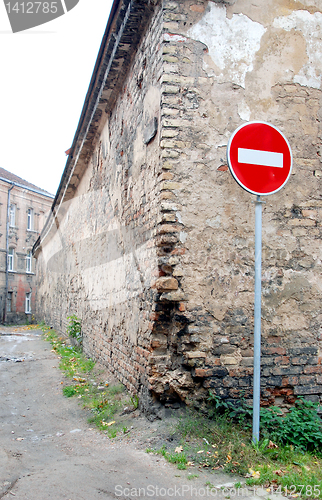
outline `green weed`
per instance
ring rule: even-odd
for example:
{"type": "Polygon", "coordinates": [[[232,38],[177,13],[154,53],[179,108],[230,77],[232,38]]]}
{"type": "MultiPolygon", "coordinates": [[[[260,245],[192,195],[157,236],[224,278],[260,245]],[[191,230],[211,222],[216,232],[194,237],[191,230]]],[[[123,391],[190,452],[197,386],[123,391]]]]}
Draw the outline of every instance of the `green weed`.
{"type": "Polygon", "coordinates": [[[75,338],[81,345],[82,341],[81,322],[81,321],[76,315],[72,315],[66,318],[70,321],[67,327],[67,333],[70,337],[75,338]]]}
{"type": "Polygon", "coordinates": [[[139,399],[137,395],[136,394],[132,396],[131,395],[130,400],[134,408],[137,409],[139,405],[139,399]]]}
{"type": "Polygon", "coordinates": [[[160,454],[169,462],[177,465],[177,468],[182,470],[186,469],[187,464],[188,460],[184,452],[178,452],[180,453],[172,452],[168,452],[165,446],[163,446],[163,447],[156,452],[156,453],[160,454]]]}

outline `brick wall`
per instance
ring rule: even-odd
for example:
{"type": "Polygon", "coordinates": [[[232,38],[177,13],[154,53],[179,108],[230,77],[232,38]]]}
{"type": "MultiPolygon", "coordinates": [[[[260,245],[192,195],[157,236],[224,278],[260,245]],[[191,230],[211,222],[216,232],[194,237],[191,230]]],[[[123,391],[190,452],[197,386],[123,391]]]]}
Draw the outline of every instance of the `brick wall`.
{"type": "Polygon", "coordinates": [[[137,392],[142,384],[147,386],[148,361],[155,306],[155,293],[151,286],[158,276],[155,242],[157,211],[156,179],[160,173],[159,134],[160,126],[160,82],[162,66],[162,11],[158,8],[133,59],[126,79],[119,92],[111,113],[103,114],[101,132],[96,141],[85,173],[73,198],[62,206],[58,214],[59,230],[43,244],[42,255],[38,258],[39,292],[39,315],[61,332],[65,333],[69,315],[76,314],[82,321],[84,352],[105,364],[132,392],[137,392]]]}
{"type": "Polygon", "coordinates": [[[322,51],[312,27],[318,23],[317,7],[297,10],[286,2],[282,9],[268,7],[263,0],[247,5],[241,1],[220,2],[165,0],[146,25],[146,30],[112,106],[105,109],[103,103],[86,168],[75,193],[57,212],[59,230],[52,236],[43,239],[39,263],[39,313],[61,330],[65,331],[67,315],[74,313],[82,318],[85,351],[105,364],[129,389],[146,394],[149,390],[166,405],[177,401],[204,400],[210,390],[225,398],[251,397],[253,364],[254,228],[254,197],[240,188],[229,173],[226,158],[226,146],[231,133],[241,124],[250,120],[268,121],[279,127],[290,141],[294,157],[294,168],[288,184],[278,193],[265,198],[263,217],[262,404],[291,404],[299,394],[318,401],[322,393],[321,362],[321,249],[321,101],[320,62],[312,59],[311,46],[322,51]]]}
{"type": "Polygon", "coordinates": [[[289,404],[299,394],[318,401],[321,396],[321,290],[318,277],[321,272],[320,237],[321,173],[321,89],[311,87],[303,53],[288,59],[286,52],[292,52],[300,41],[299,30],[293,40],[288,36],[288,29],[277,31],[275,27],[284,27],[287,19],[298,18],[298,27],[308,16],[314,23],[314,15],[286,9],[284,19],[267,11],[264,2],[257,2],[258,8],[243,7],[239,1],[219,5],[213,2],[164,2],[164,72],[162,82],[162,139],[161,143],[164,175],[166,179],[161,186],[161,194],[167,201],[165,214],[168,220],[174,221],[166,237],[171,239],[173,247],[162,268],[177,279],[179,288],[176,305],[168,303],[168,342],[163,336],[160,341],[167,356],[155,372],[153,380],[161,397],[170,399],[178,393],[184,399],[204,399],[209,389],[225,398],[252,397],[253,353],[254,233],[254,197],[241,189],[234,181],[228,170],[226,159],[226,146],[230,135],[243,121],[254,120],[268,121],[279,127],[289,139],[294,154],[294,170],[288,184],[282,191],[266,198],[263,214],[262,404],[289,404]],[[238,55],[238,44],[246,41],[248,25],[261,38],[247,73],[242,66],[249,54],[238,55]],[[230,41],[216,37],[215,56],[211,50],[213,33],[220,30],[220,23],[234,32],[230,41]],[[236,52],[219,68],[211,58],[230,50],[228,43],[235,45],[236,52]],[[295,65],[302,76],[303,85],[294,82],[295,65]],[[283,56],[272,46],[271,35],[283,56]],[[239,28],[229,25],[230,21],[241,23],[239,28]]]}

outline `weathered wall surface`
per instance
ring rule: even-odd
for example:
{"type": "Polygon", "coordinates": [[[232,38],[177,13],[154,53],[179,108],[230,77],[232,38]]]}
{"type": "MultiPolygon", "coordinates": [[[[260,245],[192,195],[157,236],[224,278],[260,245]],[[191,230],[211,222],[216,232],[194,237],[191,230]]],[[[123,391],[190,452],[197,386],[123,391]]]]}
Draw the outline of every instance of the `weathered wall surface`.
{"type": "Polygon", "coordinates": [[[161,13],[158,9],[136,54],[123,87],[119,89],[118,97],[111,113],[102,114],[101,131],[95,143],[88,166],[73,198],[61,206],[58,216],[59,229],[42,243],[42,252],[38,259],[39,289],[39,315],[62,332],[66,331],[67,317],[73,313],[82,319],[83,343],[85,352],[108,366],[129,389],[136,392],[141,384],[148,386],[146,379],[148,372],[147,362],[155,307],[154,292],[151,286],[156,279],[158,270],[154,239],[156,231],[157,211],[156,180],[160,173],[159,135],[160,109],[160,81],[162,65],[161,39],[162,35],[161,13]]]}
{"type": "Polygon", "coordinates": [[[253,363],[254,220],[254,196],[245,192],[235,183],[226,166],[226,146],[231,133],[241,124],[250,120],[268,121],[281,129],[290,141],[294,157],[293,174],[283,190],[266,198],[263,214],[263,246],[262,403],[293,402],[296,395],[305,395],[318,400],[322,393],[321,346],[321,174],[321,125],[322,15],[320,2],[267,2],[260,0],[251,3],[239,0],[227,2],[165,1],[164,70],[162,92],[162,129],[163,168],[171,173],[173,185],[167,192],[182,223],[179,245],[181,256],[169,262],[185,297],[171,313],[171,341],[166,344],[170,358],[167,370],[159,369],[154,378],[161,394],[165,386],[184,397],[201,397],[209,389],[224,397],[237,397],[245,390],[246,397],[251,394],[253,363]]]}
{"type": "Polygon", "coordinates": [[[262,404],[292,403],[298,394],[318,400],[322,395],[321,342],[321,177],[321,135],[322,7],[318,1],[256,0],[252,3],[242,0],[222,2],[164,0],[161,9],[157,7],[112,109],[101,115],[89,162],[75,194],[58,210],[55,236],[44,238],[39,258],[39,314],[64,332],[68,315],[74,313],[82,318],[85,351],[106,364],[131,390],[150,389],[164,402],[206,398],[209,389],[226,398],[250,397],[252,391],[254,263],[254,197],[241,189],[229,173],[226,160],[226,148],[230,135],[240,125],[250,120],[268,121],[281,129],[290,142],[294,157],[293,173],[283,190],[266,198],[263,215],[262,404]]]}

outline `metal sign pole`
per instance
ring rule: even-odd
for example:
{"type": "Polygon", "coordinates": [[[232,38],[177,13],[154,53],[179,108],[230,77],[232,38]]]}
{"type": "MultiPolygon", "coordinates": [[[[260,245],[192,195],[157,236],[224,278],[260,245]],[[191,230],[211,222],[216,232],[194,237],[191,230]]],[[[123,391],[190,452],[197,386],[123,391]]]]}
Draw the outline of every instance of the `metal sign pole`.
{"type": "Polygon", "coordinates": [[[260,411],[260,368],[261,346],[261,274],[262,252],[262,201],[258,195],[255,206],[255,289],[254,312],[254,363],[253,386],[253,442],[255,443],[259,441],[260,411]]]}

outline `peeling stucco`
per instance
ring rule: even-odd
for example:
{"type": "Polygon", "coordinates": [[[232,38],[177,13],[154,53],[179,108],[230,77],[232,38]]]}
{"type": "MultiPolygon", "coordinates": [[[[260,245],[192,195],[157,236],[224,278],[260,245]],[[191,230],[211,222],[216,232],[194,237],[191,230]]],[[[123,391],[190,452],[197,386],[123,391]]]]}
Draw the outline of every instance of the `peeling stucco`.
{"type": "Polygon", "coordinates": [[[302,85],[319,89],[321,87],[322,61],[322,15],[319,11],[311,15],[308,11],[302,10],[298,10],[287,16],[278,17],[274,21],[273,26],[288,31],[294,30],[301,33],[305,39],[306,45],[307,62],[293,78],[294,83],[298,83],[302,85]]]}
{"type": "Polygon", "coordinates": [[[251,111],[249,107],[245,101],[242,101],[242,102],[238,104],[238,113],[241,119],[245,121],[250,121],[251,111]]]}
{"type": "Polygon", "coordinates": [[[261,24],[253,21],[243,14],[234,14],[231,19],[227,18],[227,8],[209,1],[208,7],[205,14],[200,21],[193,26],[188,32],[189,36],[205,44],[208,48],[210,57],[214,65],[205,63],[204,68],[209,76],[213,76],[218,82],[226,82],[230,81],[245,88],[245,79],[247,72],[252,71],[256,52],[259,51],[261,39],[266,30],[261,24]]]}

